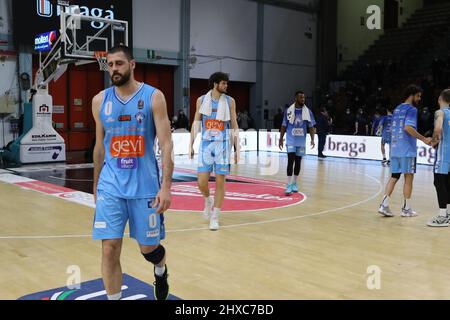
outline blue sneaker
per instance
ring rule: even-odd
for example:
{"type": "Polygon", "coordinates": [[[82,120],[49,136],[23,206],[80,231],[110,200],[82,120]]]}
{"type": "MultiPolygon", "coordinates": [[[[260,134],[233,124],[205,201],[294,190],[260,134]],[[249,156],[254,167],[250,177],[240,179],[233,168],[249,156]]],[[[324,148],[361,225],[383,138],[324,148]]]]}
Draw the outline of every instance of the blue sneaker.
{"type": "Polygon", "coordinates": [[[288,184],[286,189],[285,191],[285,195],[292,195],[293,191],[292,188],[292,184],[288,184]]]}
{"type": "Polygon", "coordinates": [[[299,192],[298,188],[297,183],[293,183],[292,185],[291,183],[291,188],[293,193],[297,193],[299,192]]]}

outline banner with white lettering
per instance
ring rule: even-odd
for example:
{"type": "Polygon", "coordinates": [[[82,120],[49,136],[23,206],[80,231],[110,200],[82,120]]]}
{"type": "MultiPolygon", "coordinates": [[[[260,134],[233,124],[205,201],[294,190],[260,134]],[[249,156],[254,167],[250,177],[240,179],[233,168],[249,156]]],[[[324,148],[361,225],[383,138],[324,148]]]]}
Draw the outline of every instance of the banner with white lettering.
{"type": "MultiPolygon", "coordinates": [[[[364,136],[329,135],[326,141],[324,153],[328,156],[345,158],[375,160],[382,160],[381,147],[381,137],[364,136]]],[[[283,151],[280,151],[279,147],[280,132],[259,131],[259,151],[280,152],[286,152],[285,141],[283,151]]],[[[418,140],[417,164],[433,165],[435,157],[435,150],[418,140]]],[[[308,134],[306,145],[306,151],[308,155],[318,155],[318,136],[315,137],[316,148],[311,149],[310,144],[310,137],[308,134]]],[[[386,144],[386,151],[389,155],[389,146],[386,144]]]]}
{"type": "MultiPolygon", "coordinates": [[[[25,45],[34,45],[36,36],[53,30],[59,30],[60,26],[60,17],[61,11],[60,7],[56,5],[57,1],[45,0],[18,0],[12,1],[13,9],[14,37],[17,43],[25,45]]],[[[110,19],[129,21],[129,46],[132,47],[132,1],[108,0],[77,0],[75,1],[70,1],[70,5],[79,5],[81,15],[110,19]]],[[[95,35],[104,25],[99,22],[91,22],[87,25],[83,26],[82,30],[77,30],[77,36],[83,37],[95,35]]],[[[111,43],[111,39],[108,39],[108,43],[111,43]]]]}

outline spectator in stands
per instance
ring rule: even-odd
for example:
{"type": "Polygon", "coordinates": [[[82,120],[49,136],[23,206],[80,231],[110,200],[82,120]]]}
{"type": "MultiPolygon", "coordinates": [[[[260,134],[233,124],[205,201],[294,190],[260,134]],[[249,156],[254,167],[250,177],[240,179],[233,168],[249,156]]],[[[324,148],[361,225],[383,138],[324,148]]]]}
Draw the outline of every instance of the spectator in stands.
{"type": "Polygon", "coordinates": [[[327,157],[323,154],[324,146],[325,148],[326,138],[329,133],[330,133],[330,129],[332,124],[332,119],[328,113],[326,108],[322,107],[318,116],[316,117],[317,121],[316,127],[317,129],[318,141],[318,154],[319,158],[325,158],[327,157]]]}
{"type": "Polygon", "coordinates": [[[374,71],[377,85],[377,87],[379,87],[383,86],[384,68],[384,65],[382,61],[378,59],[374,67],[374,71]]]}
{"type": "Polygon", "coordinates": [[[175,129],[176,131],[177,126],[178,118],[177,116],[173,116],[171,123],[171,127],[172,133],[175,129]]]}
{"type": "Polygon", "coordinates": [[[284,112],[283,111],[281,108],[278,108],[277,115],[276,113],[273,120],[274,124],[274,129],[280,130],[282,125],[284,112]]]}
{"type": "Polygon", "coordinates": [[[355,125],[355,130],[354,135],[361,135],[359,136],[369,135],[369,125],[363,108],[359,108],[356,117],[354,127],[355,125]]]}
{"type": "Polygon", "coordinates": [[[255,122],[253,118],[249,112],[248,115],[248,121],[249,129],[255,129],[255,122]]]}
{"type": "Polygon", "coordinates": [[[241,112],[238,113],[237,119],[238,125],[240,129],[244,130],[244,131],[249,129],[249,121],[248,112],[246,109],[243,113],[241,112]]]}
{"type": "Polygon", "coordinates": [[[434,123],[433,116],[428,107],[424,107],[420,112],[419,116],[418,117],[418,132],[423,135],[423,136],[428,137],[432,136],[432,132],[434,125],[434,123]]]}
{"type": "Polygon", "coordinates": [[[373,117],[372,120],[370,134],[372,136],[376,136],[380,121],[382,117],[381,110],[378,108],[377,108],[373,117]]]}
{"type": "Polygon", "coordinates": [[[372,86],[373,76],[372,71],[373,71],[372,67],[368,62],[365,66],[365,67],[363,70],[363,76],[362,81],[363,79],[363,84],[365,91],[365,92],[370,93],[372,90],[372,86]]]}
{"type": "Polygon", "coordinates": [[[398,70],[397,69],[397,64],[396,60],[390,60],[388,64],[388,69],[389,75],[396,75],[398,70]]]}
{"type": "Polygon", "coordinates": [[[433,76],[433,80],[436,86],[441,86],[442,84],[442,78],[444,66],[444,62],[441,60],[436,56],[435,57],[431,65],[433,76]]]}
{"type": "Polygon", "coordinates": [[[175,124],[175,129],[184,129],[188,130],[189,124],[188,118],[186,116],[183,110],[181,109],[180,108],[177,121],[175,124]]]}
{"type": "Polygon", "coordinates": [[[355,121],[355,118],[352,112],[350,107],[347,107],[345,112],[341,119],[342,129],[342,133],[346,135],[350,135],[353,134],[353,130],[355,121]]]}

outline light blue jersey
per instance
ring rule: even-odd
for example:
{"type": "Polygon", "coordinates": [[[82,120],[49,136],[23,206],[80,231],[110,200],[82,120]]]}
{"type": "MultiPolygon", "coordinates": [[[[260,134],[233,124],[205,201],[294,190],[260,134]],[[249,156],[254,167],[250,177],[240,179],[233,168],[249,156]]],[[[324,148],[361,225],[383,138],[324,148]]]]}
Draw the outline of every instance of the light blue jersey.
{"type": "Polygon", "coordinates": [[[303,109],[297,108],[295,110],[295,120],[293,124],[290,123],[288,119],[288,113],[287,115],[288,110],[286,110],[284,114],[282,126],[286,128],[286,146],[300,148],[305,149],[306,145],[306,137],[308,133],[308,129],[314,127],[316,124],[313,113],[310,111],[311,122],[309,121],[303,121],[302,110],[303,109]]]}
{"type": "Polygon", "coordinates": [[[405,103],[398,106],[395,110],[392,117],[391,137],[391,158],[413,158],[417,157],[417,139],[408,134],[405,130],[405,126],[410,126],[417,129],[417,109],[411,105],[405,103]]]}
{"type": "Polygon", "coordinates": [[[436,153],[436,159],[434,168],[434,172],[438,174],[449,174],[450,170],[450,108],[448,107],[441,110],[444,114],[443,124],[442,129],[441,140],[438,146],[436,153]]]}
{"type": "Polygon", "coordinates": [[[392,119],[392,115],[385,115],[387,116],[383,116],[381,120],[379,125],[382,126],[382,131],[381,136],[383,141],[386,143],[390,144],[391,142],[392,119]]]}
{"type": "Polygon", "coordinates": [[[100,118],[105,131],[104,143],[105,153],[104,164],[99,177],[98,189],[111,195],[124,199],[135,199],[154,198],[160,190],[160,179],[158,166],[154,150],[156,131],[152,111],[151,99],[156,89],[143,83],[135,94],[126,101],[122,101],[116,94],[114,86],[104,91],[103,103],[101,107],[100,118]]]}
{"type": "MultiPolygon", "coordinates": [[[[229,140],[229,136],[231,125],[231,121],[227,121],[227,122],[216,120],[217,116],[217,112],[219,105],[219,101],[212,99],[212,111],[210,116],[201,115],[202,123],[202,141],[220,141],[229,140]]],[[[226,96],[229,105],[230,103],[230,97],[226,96]]],[[[200,100],[203,101],[204,97],[203,95],[200,100]]]]}
{"type": "MultiPolygon", "coordinates": [[[[213,99],[212,102],[212,111],[210,116],[201,115],[202,126],[200,150],[199,154],[198,173],[210,173],[214,172],[221,175],[228,175],[230,171],[230,162],[231,148],[230,137],[231,121],[224,121],[216,120],[217,116],[217,111],[219,106],[219,102],[213,99]]],[[[229,106],[231,102],[231,98],[226,96],[229,106]]],[[[203,101],[204,97],[202,95],[201,100],[203,101]]]]}

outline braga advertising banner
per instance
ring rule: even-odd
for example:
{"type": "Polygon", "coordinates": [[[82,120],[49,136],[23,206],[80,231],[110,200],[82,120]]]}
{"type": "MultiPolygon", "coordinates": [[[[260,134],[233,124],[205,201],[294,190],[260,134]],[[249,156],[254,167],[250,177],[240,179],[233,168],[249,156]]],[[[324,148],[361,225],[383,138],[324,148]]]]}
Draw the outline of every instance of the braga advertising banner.
{"type": "MultiPolygon", "coordinates": [[[[324,153],[328,156],[345,158],[375,160],[382,160],[381,147],[381,137],[334,135],[328,135],[326,141],[324,153]]],[[[259,151],[280,152],[279,145],[280,132],[276,131],[263,131],[262,129],[259,133],[259,151]]],[[[417,159],[417,164],[433,165],[435,160],[435,150],[431,147],[426,145],[422,142],[418,140],[417,144],[418,148],[417,159]]],[[[318,139],[317,135],[315,138],[316,147],[311,150],[310,143],[310,137],[308,134],[306,144],[306,153],[309,155],[317,155],[318,139]]],[[[389,146],[386,144],[386,151],[389,155],[389,146]]],[[[286,145],[281,152],[286,152],[286,145]]]]}

